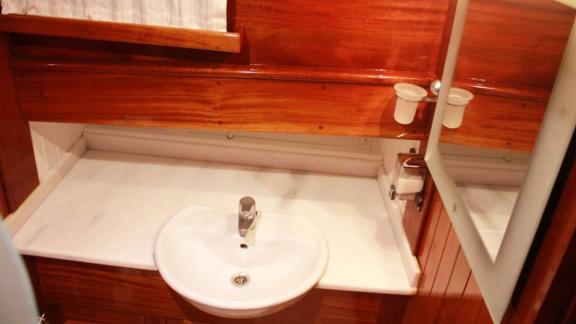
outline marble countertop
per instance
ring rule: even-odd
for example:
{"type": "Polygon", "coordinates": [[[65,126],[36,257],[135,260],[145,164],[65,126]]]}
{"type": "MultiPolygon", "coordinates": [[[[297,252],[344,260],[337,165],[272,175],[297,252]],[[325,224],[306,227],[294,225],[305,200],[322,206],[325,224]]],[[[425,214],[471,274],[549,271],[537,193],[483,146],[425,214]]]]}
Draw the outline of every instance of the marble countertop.
{"type": "Polygon", "coordinates": [[[414,294],[416,289],[410,284],[378,186],[377,179],[258,168],[109,152],[87,151],[16,234],[14,238],[15,244],[23,254],[142,269],[154,269],[153,248],[156,235],[163,224],[170,216],[186,206],[193,205],[236,209],[239,198],[246,195],[255,197],[258,209],[264,214],[270,212],[308,217],[314,220],[325,233],[330,249],[330,255],[327,270],[318,284],[319,288],[395,294],[414,294]]]}
{"type": "Polygon", "coordinates": [[[493,260],[496,260],[501,245],[517,199],[520,191],[520,187],[513,187],[495,186],[471,184],[458,184],[457,188],[467,208],[485,247],[493,260]]]}

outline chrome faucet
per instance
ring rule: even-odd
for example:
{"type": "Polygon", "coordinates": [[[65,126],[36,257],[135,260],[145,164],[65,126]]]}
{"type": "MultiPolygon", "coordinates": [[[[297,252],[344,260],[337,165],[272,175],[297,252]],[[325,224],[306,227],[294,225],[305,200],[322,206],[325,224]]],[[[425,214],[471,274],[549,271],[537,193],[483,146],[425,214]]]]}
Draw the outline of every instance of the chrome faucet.
{"type": "Polygon", "coordinates": [[[247,196],[240,199],[239,204],[239,218],[238,229],[240,237],[246,237],[247,233],[254,228],[256,218],[258,214],[256,207],[255,199],[251,197],[247,196]]]}

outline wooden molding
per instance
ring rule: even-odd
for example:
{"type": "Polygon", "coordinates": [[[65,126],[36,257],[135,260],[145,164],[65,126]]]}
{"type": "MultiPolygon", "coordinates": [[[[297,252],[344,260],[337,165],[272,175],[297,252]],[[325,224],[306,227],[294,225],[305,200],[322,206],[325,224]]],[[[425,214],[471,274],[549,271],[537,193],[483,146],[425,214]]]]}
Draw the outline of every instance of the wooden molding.
{"type": "Polygon", "coordinates": [[[235,53],[239,53],[241,48],[241,38],[239,33],[218,32],[202,30],[196,30],[181,28],[153,26],[112,22],[91,21],[72,19],[9,14],[0,16],[0,31],[5,32],[43,35],[105,41],[154,45],[206,50],[235,53]]]}
{"type": "Polygon", "coordinates": [[[355,84],[382,85],[391,85],[402,82],[412,83],[427,88],[436,77],[431,73],[402,71],[390,71],[379,69],[368,69],[362,70],[354,69],[319,67],[253,65],[229,64],[215,64],[207,62],[190,61],[182,64],[156,64],[149,62],[134,62],[129,64],[116,62],[99,62],[89,63],[70,60],[53,59],[45,61],[25,59],[14,59],[13,64],[15,70],[74,72],[107,73],[116,73],[120,71],[124,74],[149,75],[164,75],[212,78],[219,78],[277,80],[312,82],[321,82],[355,84]]]}

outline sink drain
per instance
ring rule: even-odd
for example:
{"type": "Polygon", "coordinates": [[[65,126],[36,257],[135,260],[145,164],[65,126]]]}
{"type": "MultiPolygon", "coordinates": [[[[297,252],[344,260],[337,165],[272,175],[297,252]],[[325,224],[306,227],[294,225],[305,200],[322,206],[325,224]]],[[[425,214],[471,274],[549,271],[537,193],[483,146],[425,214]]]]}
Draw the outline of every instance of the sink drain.
{"type": "Polygon", "coordinates": [[[234,286],[239,287],[245,286],[245,285],[249,283],[249,276],[245,274],[240,273],[232,276],[231,281],[234,286]]]}

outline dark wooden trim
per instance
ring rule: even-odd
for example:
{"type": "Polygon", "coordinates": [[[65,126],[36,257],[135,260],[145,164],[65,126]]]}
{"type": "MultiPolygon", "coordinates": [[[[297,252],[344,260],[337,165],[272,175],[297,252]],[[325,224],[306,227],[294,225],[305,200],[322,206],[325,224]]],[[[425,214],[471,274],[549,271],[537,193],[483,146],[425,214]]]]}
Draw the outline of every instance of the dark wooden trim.
{"type": "Polygon", "coordinates": [[[90,63],[67,60],[57,60],[53,59],[44,61],[21,59],[15,59],[13,63],[15,71],[48,71],[71,72],[104,73],[116,73],[120,71],[124,74],[144,75],[177,76],[217,78],[276,80],[312,82],[321,82],[374,85],[391,85],[402,82],[413,83],[427,88],[434,79],[434,75],[425,72],[391,71],[376,69],[355,69],[320,67],[305,67],[284,65],[280,66],[265,65],[217,64],[206,62],[188,62],[180,64],[152,64],[148,62],[123,63],[113,62],[104,62],[90,63]]]}
{"type": "Polygon", "coordinates": [[[10,40],[7,34],[0,33],[0,178],[5,204],[1,203],[4,199],[0,197],[0,205],[4,205],[2,216],[6,217],[8,213],[15,211],[39,183],[31,139],[31,135],[28,124],[20,115],[19,104],[16,94],[13,75],[10,65],[10,40]]]}
{"type": "Polygon", "coordinates": [[[542,223],[532,248],[535,254],[531,252],[521,278],[525,279],[525,283],[520,282],[507,316],[513,324],[536,323],[561,323],[563,316],[570,317],[573,310],[571,305],[576,297],[576,278],[573,273],[576,268],[576,167],[575,159],[576,137],[574,135],[548,206],[543,216],[542,223]]]}
{"type": "Polygon", "coordinates": [[[180,323],[185,320],[206,323],[290,323],[395,324],[401,322],[410,297],[389,295],[313,289],[298,302],[284,311],[261,318],[239,321],[214,317],[198,310],[169,288],[156,271],[140,270],[35,257],[25,257],[33,260],[38,280],[38,291],[48,311],[60,322],[68,320],[86,320],[94,322],[130,323],[141,317],[157,319],[161,324],[169,319],[176,320],[180,323]]]}
{"type": "Polygon", "coordinates": [[[9,214],[9,210],[8,205],[3,183],[2,178],[1,169],[0,171],[0,219],[4,218],[5,217],[9,214]]]}
{"type": "Polygon", "coordinates": [[[547,104],[551,93],[551,89],[535,88],[518,85],[514,86],[508,85],[493,85],[464,82],[455,82],[453,86],[470,89],[475,95],[482,95],[507,98],[508,99],[514,99],[531,102],[547,104]]]}
{"type": "Polygon", "coordinates": [[[0,31],[5,32],[43,35],[118,42],[165,46],[207,50],[236,53],[240,53],[241,43],[240,34],[234,33],[200,30],[121,23],[47,17],[9,14],[11,15],[0,15],[0,31]]]}

